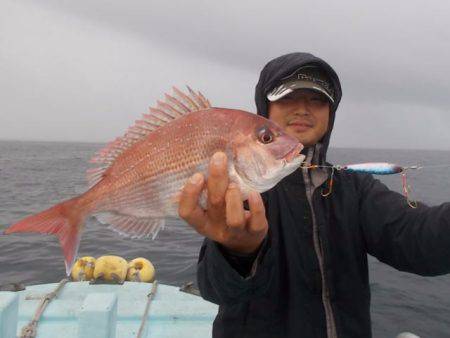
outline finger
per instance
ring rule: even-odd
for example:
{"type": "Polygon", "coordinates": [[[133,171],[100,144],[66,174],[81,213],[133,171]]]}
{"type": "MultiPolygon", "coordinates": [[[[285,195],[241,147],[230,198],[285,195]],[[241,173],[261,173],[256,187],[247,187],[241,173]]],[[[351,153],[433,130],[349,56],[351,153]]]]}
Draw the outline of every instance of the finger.
{"type": "Polygon", "coordinates": [[[208,214],[213,222],[222,219],[225,215],[225,195],[228,187],[227,158],[224,152],[216,152],[212,158],[209,167],[209,174],[207,182],[208,207],[208,214]]]}
{"type": "Polygon", "coordinates": [[[202,233],[204,227],[206,223],[206,216],[204,211],[198,204],[201,193],[203,189],[204,183],[204,178],[202,174],[196,173],[188,180],[181,192],[180,197],[178,211],[179,216],[183,219],[198,231],[198,232],[202,233]]]}
{"type": "Polygon", "coordinates": [[[241,231],[245,229],[245,215],[242,200],[241,193],[238,185],[234,183],[230,183],[227,190],[225,198],[226,212],[226,223],[229,231],[241,231]]]}
{"type": "Polygon", "coordinates": [[[263,201],[260,194],[254,191],[251,191],[248,198],[250,211],[250,216],[247,224],[247,228],[250,233],[263,233],[267,232],[268,228],[268,222],[265,213],[265,209],[263,201]]]}

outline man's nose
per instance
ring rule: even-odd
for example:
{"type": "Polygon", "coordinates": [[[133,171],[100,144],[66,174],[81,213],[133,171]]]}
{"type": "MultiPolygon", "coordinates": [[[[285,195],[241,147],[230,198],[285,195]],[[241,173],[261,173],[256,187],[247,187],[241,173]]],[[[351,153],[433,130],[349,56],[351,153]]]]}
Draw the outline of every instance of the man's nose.
{"type": "Polygon", "coordinates": [[[302,99],[303,100],[298,100],[296,108],[295,113],[300,116],[309,115],[310,115],[310,111],[307,104],[306,105],[306,101],[302,99]]]}
{"type": "Polygon", "coordinates": [[[310,115],[310,112],[306,109],[297,109],[295,113],[296,114],[300,116],[305,116],[310,115]]]}

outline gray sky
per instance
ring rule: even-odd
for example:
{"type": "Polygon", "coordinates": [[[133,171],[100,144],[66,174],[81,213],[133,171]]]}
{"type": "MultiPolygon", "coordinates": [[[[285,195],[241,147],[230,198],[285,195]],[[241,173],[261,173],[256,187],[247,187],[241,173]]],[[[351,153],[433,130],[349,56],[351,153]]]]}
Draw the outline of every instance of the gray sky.
{"type": "Polygon", "coordinates": [[[273,57],[292,51],[308,51],[327,60],[336,70],[341,78],[344,96],[338,112],[332,146],[345,147],[450,149],[450,72],[450,4],[446,1],[268,1],[255,0],[241,1],[153,1],[145,0],[121,1],[1,0],[0,8],[0,139],[106,142],[118,136],[172,86],[188,84],[204,93],[215,106],[255,110],[253,98],[255,86],[261,67],[273,57]]]}

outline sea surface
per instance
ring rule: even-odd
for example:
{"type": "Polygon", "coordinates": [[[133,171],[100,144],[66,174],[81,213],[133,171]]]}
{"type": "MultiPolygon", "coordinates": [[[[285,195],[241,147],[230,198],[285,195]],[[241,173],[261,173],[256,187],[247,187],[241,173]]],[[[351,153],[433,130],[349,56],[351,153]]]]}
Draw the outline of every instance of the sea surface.
{"type": "MultiPolygon", "coordinates": [[[[85,172],[90,166],[89,159],[102,144],[72,143],[51,143],[0,141],[0,231],[24,217],[47,208],[60,201],[73,197],[86,189],[85,172]]],[[[369,256],[372,299],[373,334],[375,338],[395,337],[399,332],[410,331],[424,338],[439,338],[450,337],[450,276],[423,277],[397,271],[369,256]]],[[[148,239],[136,240],[126,239],[109,230],[94,219],[89,219],[82,238],[79,254],[97,256],[109,254],[119,255],[127,259],[143,256],[151,260],[156,268],[158,281],[177,286],[190,281],[195,281],[196,262],[202,238],[188,227],[180,223],[170,223],[154,242],[148,239]]],[[[405,166],[424,165],[423,169],[409,172],[409,182],[413,189],[412,197],[431,205],[436,205],[450,200],[450,151],[344,149],[330,149],[328,159],[335,164],[383,161],[392,162],[405,166]]],[[[59,281],[65,275],[63,259],[58,242],[54,236],[28,234],[0,236],[0,285],[12,282],[20,282],[26,285],[59,281]]],[[[401,176],[396,175],[379,178],[394,190],[401,192],[401,176]]]]}

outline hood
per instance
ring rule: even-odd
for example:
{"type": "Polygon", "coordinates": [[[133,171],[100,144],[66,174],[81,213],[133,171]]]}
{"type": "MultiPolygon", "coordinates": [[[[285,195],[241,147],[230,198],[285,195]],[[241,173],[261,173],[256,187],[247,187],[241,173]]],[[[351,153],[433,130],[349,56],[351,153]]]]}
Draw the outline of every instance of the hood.
{"type": "Polygon", "coordinates": [[[267,63],[261,72],[260,77],[255,89],[255,99],[258,115],[268,117],[268,101],[266,97],[267,93],[280,83],[281,79],[291,74],[300,67],[307,65],[315,65],[320,67],[327,73],[335,91],[335,103],[331,106],[330,115],[328,130],[320,142],[315,147],[313,159],[313,163],[320,164],[324,163],[326,159],[326,155],[335,119],[335,113],[341,99],[342,93],[340,82],[336,73],[330,65],[321,59],[309,53],[291,53],[276,58],[267,63]]]}

